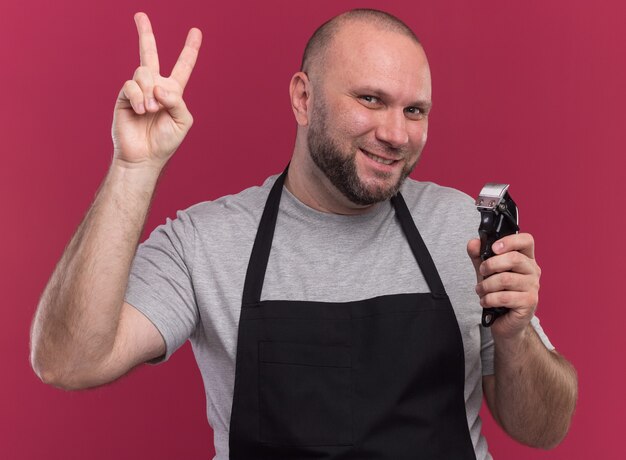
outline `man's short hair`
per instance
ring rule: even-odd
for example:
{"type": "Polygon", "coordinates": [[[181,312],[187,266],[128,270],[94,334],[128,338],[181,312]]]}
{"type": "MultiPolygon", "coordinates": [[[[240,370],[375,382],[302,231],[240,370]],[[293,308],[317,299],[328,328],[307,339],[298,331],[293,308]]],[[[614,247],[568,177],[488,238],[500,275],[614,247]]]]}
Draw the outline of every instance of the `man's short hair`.
{"type": "Polygon", "coordinates": [[[371,9],[353,9],[332,18],[323,24],[316,30],[308,41],[304,51],[300,70],[304,72],[309,72],[312,61],[318,61],[323,58],[324,53],[343,24],[353,21],[361,21],[376,26],[383,30],[395,32],[402,34],[412,39],[419,45],[420,41],[413,31],[402,21],[396,17],[388,13],[379,10],[371,9]]]}

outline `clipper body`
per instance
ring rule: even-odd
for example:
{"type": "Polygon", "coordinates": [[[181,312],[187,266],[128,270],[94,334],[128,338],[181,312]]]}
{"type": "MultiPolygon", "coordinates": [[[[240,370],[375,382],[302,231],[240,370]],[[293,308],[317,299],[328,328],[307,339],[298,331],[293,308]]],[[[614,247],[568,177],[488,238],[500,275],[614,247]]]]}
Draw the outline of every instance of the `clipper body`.
{"type": "MultiPolygon", "coordinates": [[[[492,245],[499,239],[508,235],[518,233],[519,227],[518,208],[508,192],[509,184],[487,183],[482,189],[476,202],[477,209],[481,214],[481,222],[479,228],[479,234],[481,242],[480,256],[483,261],[493,256],[492,245]]],[[[483,308],[481,323],[485,327],[490,327],[497,318],[507,313],[509,309],[504,307],[483,308]]]]}

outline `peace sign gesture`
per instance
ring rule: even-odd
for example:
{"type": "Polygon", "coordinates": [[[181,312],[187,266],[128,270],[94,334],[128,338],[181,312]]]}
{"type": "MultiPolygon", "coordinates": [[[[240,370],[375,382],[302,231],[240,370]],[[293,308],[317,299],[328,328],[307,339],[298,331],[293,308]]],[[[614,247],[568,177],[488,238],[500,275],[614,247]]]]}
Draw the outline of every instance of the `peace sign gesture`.
{"type": "Polygon", "coordinates": [[[199,29],[193,28],[189,31],[184,47],[169,77],[161,77],[156,42],[148,16],[144,13],[138,13],[134,16],[139,36],[140,54],[140,64],[131,80],[126,81],[118,96],[115,106],[112,130],[114,149],[114,158],[129,166],[149,166],[162,168],[180,144],[193,123],[193,119],[182,98],[184,89],[189,79],[197,58],[202,39],[202,35],[199,29]]]}

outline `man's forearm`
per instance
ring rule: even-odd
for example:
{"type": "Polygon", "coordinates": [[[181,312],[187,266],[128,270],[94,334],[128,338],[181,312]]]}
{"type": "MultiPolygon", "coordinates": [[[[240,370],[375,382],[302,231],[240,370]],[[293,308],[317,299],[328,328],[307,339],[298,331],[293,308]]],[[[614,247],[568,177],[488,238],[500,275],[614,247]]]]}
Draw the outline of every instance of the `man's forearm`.
{"type": "Polygon", "coordinates": [[[567,433],[577,398],[577,380],[574,368],[560,355],[546,349],[534,329],[529,324],[520,340],[496,342],[495,353],[495,395],[496,417],[505,430],[513,437],[522,443],[536,447],[549,448],[556,446],[567,433]]]}
{"type": "Polygon", "coordinates": [[[31,334],[31,361],[34,369],[43,380],[55,384],[62,384],[68,375],[80,375],[86,366],[92,366],[105,359],[110,352],[114,342],[131,264],[150,204],[159,174],[158,169],[130,167],[114,160],[108,173],[96,196],[94,202],[70,242],[55,269],[42,295],[33,323],[31,334]]]}

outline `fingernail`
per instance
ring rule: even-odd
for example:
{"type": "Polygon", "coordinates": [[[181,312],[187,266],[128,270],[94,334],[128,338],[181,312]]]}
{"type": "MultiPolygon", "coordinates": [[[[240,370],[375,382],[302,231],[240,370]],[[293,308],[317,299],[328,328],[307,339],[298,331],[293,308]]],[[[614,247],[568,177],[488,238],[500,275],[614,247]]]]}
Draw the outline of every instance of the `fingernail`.
{"type": "Polygon", "coordinates": [[[499,242],[495,243],[493,248],[495,252],[503,249],[504,248],[504,244],[502,242],[499,242]]]}
{"type": "Polygon", "coordinates": [[[155,99],[153,98],[149,98],[148,101],[148,105],[149,109],[158,109],[158,105],[155,99]]]}
{"type": "Polygon", "coordinates": [[[138,104],[137,108],[137,112],[139,113],[143,113],[145,112],[145,108],[143,102],[142,102],[138,104]]]}

